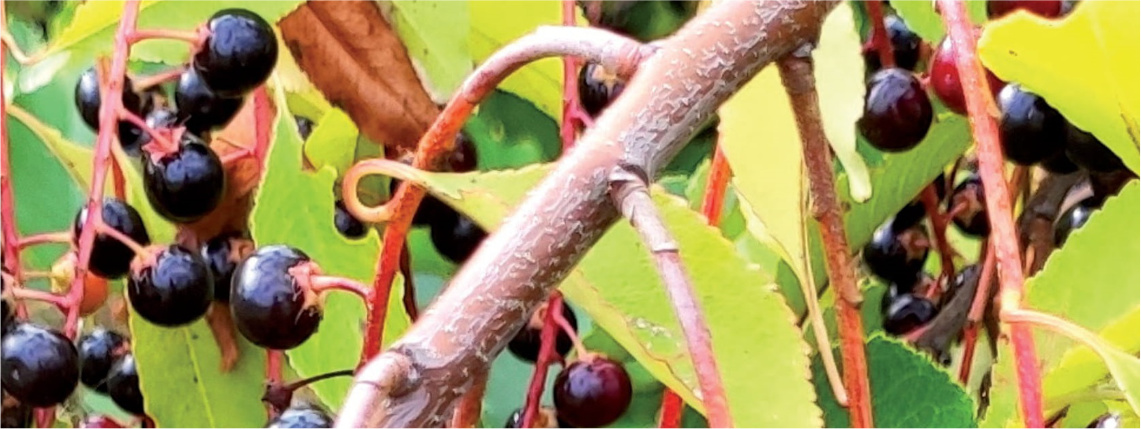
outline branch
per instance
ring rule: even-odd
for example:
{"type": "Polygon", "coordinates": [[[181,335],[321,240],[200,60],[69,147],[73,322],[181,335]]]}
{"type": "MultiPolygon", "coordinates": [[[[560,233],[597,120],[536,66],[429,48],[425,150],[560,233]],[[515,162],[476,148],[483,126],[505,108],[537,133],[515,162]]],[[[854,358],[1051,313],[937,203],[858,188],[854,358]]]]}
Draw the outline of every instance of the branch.
{"type": "MultiPolygon", "coordinates": [[[[1014,229],[1011,203],[1004,173],[1004,160],[994,116],[989,112],[996,112],[997,108],[985,82],[982,66],[978,61],[973,28],[968,19],[965,3],[960,0],[938,0],[938,5],[955,53],[954,57],[966,100],[973,138],[977,143],[979,170],[985,191],[986,207],[990,225],[990,237],[996,256],[1000,281],[1000,316],[1019,309],[1022,299],[1022,288],[1024,280],[1018,247],[1019,241],[1014,229]]],[[[1015,324],[1010,327],[1010,339],[1019,387],[1020,407],[1023,423],[1029,427],[1042,427],[1044,423],[1041,390],[1041,378],[1032,336],[1028,326],[1015,324]]]]}
{"type": "Polygon", "coordinates": [[[852,427],[873,427],[862,322],[859,307],[862,298],[856,283],[855,272],[844,229],[842,214],[832,172],[831,149],[823,130],[813,71],[814,65],[807,45],[777,62],[781,78],[789,96],[803,144],[803,155],[808,173],[813,217],[818,221],[825,248],[829,281],[836,289],[837,297],[836,302],[844,383],[849,401],[852,427]]]}
{"type": "Polygon", "coordinates": [[[611,198],[620,211],[633,225],[652,254],[683,332],[689,353],[693,361],[710,427],[733,427],[724,388],[712,349],[710,334],[691,282],[681,261],[677,244],[662,219],[647,190],[644,178],[634,172],[619,168],[611,176],[611,198]]]}
{"type": "MultiPolygon", "coordinates": [[[[337,423],[339,427],[374,426],[442,426],[467,387],[469,375],[485,369],[534,310],[562,280],[619,215],[608,197],[609,174],[620,165],[633,165],[653,177],[681,148],[698,127],[710,120],[716,108],[767,64],[817,38],[823,18],[837,2],[721,2],[691,21],[642,63],[624,91],[552,171],[481,246],[452,279],[449,286],[391,348],[367,364],[346,399],[337,423]],[[401,359],[416,370],[413,378],[404,378],[399,392],[376,387],[380,376],[400,375],[399,368],[387,368],[401,359]]],[[[394,245],[389,233],[407,226],[413,212],[401,210],[386,231],[385,246],[394,245]]],[[[438,145],[455,133],[442,130],[426,134],[419,151],[426,151],[430,141],[438,145]]],[[[398,193],[397,199],[416,203],[424,192],[415,186],[398,193]]],[[[583,52],[600,61],[608,52],[583,52]]],[[[451,104],[463,105],[465,94],[451,104]]],[[[481,79],[478,71],[469,81],[481,79]]],[[[440,120],[449,121],[447,113],[440,120]]]]}

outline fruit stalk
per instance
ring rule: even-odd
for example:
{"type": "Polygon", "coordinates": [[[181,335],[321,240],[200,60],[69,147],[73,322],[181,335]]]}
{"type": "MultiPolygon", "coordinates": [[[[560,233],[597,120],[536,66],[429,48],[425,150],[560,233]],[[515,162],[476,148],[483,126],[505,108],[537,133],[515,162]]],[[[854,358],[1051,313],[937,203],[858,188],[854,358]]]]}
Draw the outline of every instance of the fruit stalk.
{"type": "Polygon", "coordinates": [[[544,318],[543,325],[540,335],[540,350],[530,382],[524,406],[523,423],[522,428],[532,428],[539,413],[541,398],[546,381],[549,365],[557,355],[555,348],[556,338],[560,328],[554,319],[558,311],[553,310],[562,308],[563,304],[562,293],[555,291],[550,294],[547,303],[547,311],[544,318]]]}
{"type": "MultiPolygon", "coordinates": [[[[1010,312],[1017,311],[1021,305],[1024,280],[1018,247],[1019,241],[1014,229],[1011,205],[1003,168],[1004,159],[995,119],[988,113],[998,111],[986,83],[983,70],[976,53],[976,42],[972,25],[968,19],[965,3],[960,0],[938,0],[938,5],[955,53],[955,62],[962,84],[974,139],[977,143],[979,170],[985,191],[987,212],[991,233],[990,237],[996,255],[1000,282],[1000,318],[1005,320],[1010,312]]],[[[1019,388],[1020,408],[1023,423],[1029,427],[1043,427],[1044,422],[1042,402],[1040,370],[1037,366],[1036,353],[1029,325],[1010,324],[1010,337],[1019,388]]]]}
{"type": "Polygon", "coordinates": [[[474,428],[479,426],[481,414],[482,404],[487,385],[487,372],[471,376],[471,386],[467,392],[465,392],[459,404],[453,414],[451,423],[448,427],[455,428],[474,428]]]}
{"type": "MultiPolygon", "coordinates": [[[[563,108],[560,135],[564,154],[573,146],[577,132],[576,119],[581,116],[580,112],[582,108],[578,97],[576,73],[578,65],[577,58],[565,55],[562,59],[563,71],[563,100],[562,104],[563,108]]],[[[562,0],[562,25],[566,27],[575,27],[575,0],[562,0]]]]}
{"type": "Polygon", "coordinates": [[[880,0],[864,0],[863,3],[866,7],[868,18],[872,25],[871,43],[879,58],[882,68],[888,68],[895,67],[893,47],[889,38],[884,22],[883,7],[880,0]]]}
{"type": "Polygon", "coordinates": [[[964,351],[959,376],[961,382],[965,385],[970,380],[971,363],[973,359],[979,327],[990,298],[990,290],[996,262],[995,253],[991,245],[984,242],[982,249],[984,253],[982,266],[978,285],[975,296],[967,316],[968,323],[963,334],[964,351]]]}
{"type": "Polygon", "coordinates": [[[847,392],[852,427],[874,427],[873,422],[861,317],[859,307],[862,298],[854,275],[854,263],[851,258],[844,228],[841,208],[835,189],[830,146],[824,133],[813,71],[814,65],[811,56],[792,54],[778,61],[781,79],[789,96],[802,142],[805,165],[808,172],[813,217],[818,221],[825,248],[829,280],[837,295],[836,303],[844,384],[847,392]]]}
{"type": "MultiPolygon", "coordinates": [[[[15,209],[12,183],[8,134],[6,94],[4,88],[4,77],[0,75],[0,158],[0,212],[3,243],[2,251],[5,264],[3,268],[14,276],[18,282],[21,278],[21,270],[19,246],[20,240],[16,225],[15,209]]],[[[7,54],[6,44],[0,44],[0,70],[5,70],[7,54]]],[[[6,22],[4,7],[0,6],[0,22],[6,22]]],[[[22,304],[19,308],[23,308],[22,304]]]]}
{"type": "Polygon", "coordinates": [[[692,284],[680,257],[678,245],[666,226],[651,198],[641,174],[620,168],[611,175],[611,197],[623,216],[629,220],[653,255],[657,267],[684,335],[688,351],[693,362],[710,427],[734,427],[725,391],[713,352],[709,330],[692,284]]]}
{"type": "Polygon", "coordinates": [[[931,221],[932,230],[935,240],[940,259],[941,270],[943,278],[948,280],[954,276],[955,269],[954,264],[954,259],[955,251],[948,241],[946,236],[946,232],[950,217],[950,215],[942,213],[939,209],[939,198],[935,186],[937,185],[929,185],[922,190],[921,201],[928,216],[931,221]]]}
{"type": "Polygon", "coordinates": [[[714,226],[718,226],[722,214],[724,199],[731,173],[728,163],[723,150],[719,144],[716,144],[706,184],[705,192],[702,201],[701,212],[705,216],[707,224],[714,226]]]}

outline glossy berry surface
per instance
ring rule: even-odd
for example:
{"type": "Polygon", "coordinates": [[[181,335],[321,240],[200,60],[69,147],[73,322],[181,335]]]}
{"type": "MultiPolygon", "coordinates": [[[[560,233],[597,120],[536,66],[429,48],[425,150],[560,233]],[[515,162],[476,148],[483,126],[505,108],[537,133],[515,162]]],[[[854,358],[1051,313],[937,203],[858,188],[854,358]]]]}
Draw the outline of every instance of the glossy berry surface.
{"type": "Polygon", "coordinates": [[[144,415],[144,399],[140,389],[135,359],[132,354],[126,354],[117,361],[110,371],[107,382],[109,395],[116,404],[125,411],[137,415],[144,415]]]}
{"type": "Polygon", "coordinates": [[[875,232],[871,241],[866,244],[862,253],[864,262],[873,274],[890,282],[900,281],[905,283],[914,280],[926,261],[930,248],[930,243],[925,228],[920,224],[897,231],[891,227],[890,223],[875,232]]]}
{"type": "Polygon", "coordinates": [[[107,393],[106,379],[115,361],[129,351],[129,345],[125,337],[113,331],[103,328],[98,328],[84,335],[78,340],[78,348],[80,367],[80,379],[83,384],[101,393],[107,393]]]}
{"type": "Polygon", "coordinates": [[[553,388],[554,403],[559,418],[575,427],[601,427],[615,422],[629,407],[632,397],[632,386],[629,376],[623,366],[619,363],[597,355],[590,355],[567,366],[556,377],[553,388]]]}
{"type": "MultiPolygon", "coordinates": [[[[96,234],[91,254],[89,267],[92,272],[101,277],[112,279],[119,278],[127,274],[130,268],[130,263],[135,255],[131,248],[115,239],[104,234],[96,234]]],[[[121,200],[113,198],[105,198],[102,207],[102,216],[104,224],[127,236],[139,244],[145,246],[150,244],[150,237],[138,212],[132,207],[121,200]]],[[[77,215],[73,223],[73,244],[77,246],[82,228],[87,218],[86,204],[77,215]]]]}
{"type": "Polygon", "coordinates": [[[596,117],[616,98],[621,94],[625,87],[625,82],[621,81],[617,76],[596,63],[587,63],[580,70],[578,78],[578,95],[583,108],[591,117],[596,117]]]}
{"type": "Polygon", "coordinates": [[[140,265],[134,268],[126,287],[129,300],[132,308],[140,317],[159,326],[172,327],[188,324],[204,316],[212,300],[214,284],[210,269],[200,255],[179,245],[171,245],[156,253],[153,266],[140,265]]]}
{"type": "MultiPolygon", "coordinates": [[[[537,361],[541,346],[541,332],[545,320],[547,308],[545,304],[533,314],[528,323],[520,329],[508,344],[508,350],[518,358],[533,363],[537,361]]],[[[565,357],[573,347],[573,343],[569,335],[563,329],[558,329],[555,344],[555,350],[558,355],[565,357]]],[[[562,317],[577,331],[578,327],[577,318],[573,310],[564,302],[562,306],[562,317]]]]}
{"type": "Polygon", "coordinates": [[[1085,225],[1091,215],[1097,208],[1097,201],[1092,197],[1075,204],[1070,207],[1059,216],[1055,223],[1054,230],[1054,239],[1056,247],[1061,247],[1066,241],[1071,233],[1085,225]]]}
{"type": "MultiPolygon", "coordinates": [[[[921,38],[907,26],[903,20],[895,15],[886,15],[884,19],[885,28],[892,47],[895,65],[906,70],[914,70],[919,60],[920,52],[921,38]]],[[[882,66],[877,51],[870,50],[865,53],[865,63],[868,70],[873,71],[879,70],[882,66]]]]}
{"type": "Polygon", "coordinates": [[[925,298],[915,296],[911,294],[902,294],[892,301],[884,317],[884,331],[892,335],[903,335],[925,324],[935,317],[937,311],[933,303],[925,298]]]}
{"type": "Polygon", "coordinates": [[[976,175],[972,175],[958,185],[953,192],[948,202],[948,213],[955,210],[952,220],[956,226],[965,234],[977,237],[983,237],[989,234],[989,221],[986,210],[984,189],[980,178],[976,175]]]}
{"type": "MultiPolygon", "coordinates": [[[[76,106],[84,121],[92,129],[96,131],[99,127],[99,113],[101,106],[101,95],[97,73],[93,67],[86,70],[80,77],[75,89],[75,100],[76,106]]],[[[128,77],[124,76],[124,84],[122,94],[122,104],[125,109],[140,116],[145,116],[150,106],[149,99],[140,95],[133,90],[132,83],[128,77]]]]}
{"type": "MultiPolygon", "coordinates": [[[[899,211],[890,222],[890,227],[896,231],[902,231],[916,225],[926,217],[926,210],[922,200],[924,190],[919,195],[899,211]]],[[[940,173],[932,182],[936,192],[937,201],[940,202],[944,200],[948,191],[946,177],[944,173],[940,173]]]]}
{"type": "Polygon", "coordinates": [[[289,270],[297,265],[309,262],[309,257],[300,250],[281,245],[271,245],[260,248],[239,265],[232,283],[230,302],[232,315],[236,326],[243,336],[260,347],[281,350],[291,349],[301,344],[311,336],[317,329],[322,317],[322,311],[316,294],[301,287],[289,270]]]}
{"type": "Polygon", "coordinates": [[[258,86],[268,78],[277,61],[278,49],[276,37],[270,24],[257,14],[246,9],[225,9],[214,14],[206,24],[211,34],[202,47],[193,57],[193,67],[199,72],[209,88],[221,95],[231,97],[240,96],[258,86]]]}
{"type": "Polygon", "coordinates": [[[188,132],[183,132],[177,152],[165,155],[157,159],[147,156],[144,162],[144,189],[149,201],[158,213],[168,220],[178,223],[189,223],[200,219],[215,209],[220,202],[225,190],[225,174],[219,157],[200,139],[188,132]]]}
{"type": "Polygon", "coordinates": [[[291,407],[285,410],[266,427],[270,428],[331,428],[334,422],[330,416],[322,410],[311,406],[303,406],[299,407],[291,407]]]}
{"type": "Polygon", "coordinates": [[[880,309],[883,314],[887,314],[892,303],[902,295],[915,293],[924,283],[934,281],[930,276],[925,273],[917,273],[916,277],[909,279],[902,279],[891,281],[888,285],[880,302],[880,309]]]}
{"type": "MultiPolygon", "coordinates": [[[[967,115],[966,102],[958,71],[955,62],[955,54],[951,45],[950,39],[945,37],[940,43],[932,56],[929,68],[929,86],[938,99],[950,110],[961,115],[967,115]]],[[[997,97],[1002,88],[1006,85],[989,70],[985,70],[988,87],[993,96],[997,97]]]]}
{"type": "Polygon", "coordinates": [[[1115,429],[1123,427],[1121,415],[1115,413],[1108,413],[1098,417],[1087,426],[1089,428],[1098,428],[1115,429]]]}
{"type": "Polygon", "coordinates": [[[337,230],[343,235],[349,238],[357,239],[362,238],[367,234],[367,230],[364,224],[352,215],[345,206],[343,201],[337,200],[335,204],[333,223],[337,230]]]}
{"type": "Polygon", "coordinates": [[[1110,172],[1127,169],[1125,165],[1117,155],[1093,135],[1067,122],[1065,128],[1065,153],[1075,164],[1093,172],[1110,172]]]}
{"type": "Polygon", "coordinates": [[[898,68],[888,68],[878,72],[869,80],[863,115],[856,123],[860,131],[870,144],[878,149],[888,152],[906,151],[914,147],[926,136],[932,121],[933,113],[929,98],[917,79],[908,71],[898,68]]]}
{"type": "Polygon", "coordinates": [[[233,275],[241,261],[253,251],[254,245],[252,241],[235,234],[223,234],[208,241],[200,250],[203,259],[210,269],[214,284],[213,300],[227,302],[230,296],[231,283],[233,275]]]}
{"type": "Polygon", "coordinates": [[[487,236],[486,232],[467,216],[451,211],[451,213],[439,215],[437,219],[431,225],[430,235],[433,244],[439,253],[451,262],[459,264],[467,260],[474,252],[479,245],[487,236]]]}
{"type": "Polygon", "coordinates": [[[1046,103],[1043,98],[1024,90],[1018,84],[1009,84],[999,94],[998,102],[1001,113],[999,128],[1002,147],[1007,159],[1020,165],[1031,165],[1055,156],[1063,150],[1065,142],[1065,120],[1058,111],[1046,103]]]}
{"type": "Polygon", "coordinates": [[[1042,17],[1051,18],[1061,15],[1063,7],[1063,0],[987,0],[987,16],[991,19],[997,19],[1021,9],[1042,17]]]}
{"type": "Polygon", "coordinates": [[[179,79],[175,94],[175,103],[178,109],[178,122],[184,125],[188,131],[198,134],[225,127],[236,115],[245,100],[241,97],[225,97],[218,94],[205,84],[200,75],[195,69],[191,68],[183,72],[179,79]]]}
{"type": "Polygon", "coordinates": [[[478,164],[476,146],[469,136],[464,131],[456,134],[455,143],[456,147],[449,155],[447,159],[447,165],[448,171],[457,172],[467,172],[475,170],[478,164]]]}
{"type": "Polygon", "coordinates": [[[20,323],[4,335],[0,348],[0,357],[2,364],[0,371],[0,380],[5,391],[23,403],[36,407],[45,407],[62,403],[74,391],[78,384],[80,371],[78,353],[73,344],[59,332],[29,323],[20,323]]]}

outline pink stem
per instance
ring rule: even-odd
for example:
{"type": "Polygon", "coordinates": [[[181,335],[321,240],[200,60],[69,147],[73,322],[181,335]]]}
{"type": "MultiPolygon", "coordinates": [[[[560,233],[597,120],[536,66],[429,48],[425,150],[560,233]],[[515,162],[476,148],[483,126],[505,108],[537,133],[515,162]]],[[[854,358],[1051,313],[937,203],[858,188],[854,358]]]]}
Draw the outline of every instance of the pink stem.
{"type": "Polygon", "coordinates": [[[872,26],[872,32],[871,39],[872,45],[877,52],[882,68],[888,68],[895,67],[894,58],[893,47],[890,41],[885,27],[882,6],[879,0],[863,0],[868,13],[868,18],[871,22],[872,26]]]}
{"type": "MultiPolygon", "coordinates": [[[[10,157],[6,105],[6,98],[3,73],[0,73],[0,159],[0,204],[0,227],[2,231],[3,243],[2,252],[5,264],[3,268],[7,271],[18,281],[22,278],[19,247],[20,239],[16,223],[16,214],[14,197],[12,185],[12,170],[10,164],[10,157]]],[[[0,71],[5,70],[7,54],[6,44],[0,42],[0,71]]],[[[21,318],[26,317],[26,307],[21,303],[16,303],[16,314],[21,318]]],[[[6,23],[5,5],[0,1],[0,23],[6,23]]]]}
{"type": "Polygon", "coordinates": [[[315,275],[309,277],[310,287],[313,292],[319,293],[331,290],[338,290],[352,293],[358,296],[367,302],[370,295],[368,287],[361,283],[350,279],[333,276],[315,275]]]}
{"type": "Polygon", "coordinates": [[[37,245],[51,243],[66,243],[70,242],[72,238],[70,232],[54,232],[50,233],[43,233],[31,235],[19,240],[17,247],[21,250],[37,245]]]}
{"type": "Polygon", "coordinates": [[[563,302],[561,293],[556,290],[550,294],[547,304],[547,312],[544,319],[544,324],[540,336],[540,348],[539,355],[536,361],[525,402],[522,428],[532,428],[539,411],[540,403],[547,376],[547,369],[556,356],[555,345],[557,334],[559,328],[555,320],[555,313],[561,313],[563,302]]]}
{"type": "MultiPolygon", "coordinates": [[[[560,130],[563,152],[564,154],[573,146],[576,139],[577,130],[575,118],[581,110],[577,89],[577,78],[576,74],[578,59],[572,56],[564,56],[562,60],[563,68],[563,106],[562,122],[560,130]]],[[[572,27],[576,25],[575,18],[575,0],[562,0],[562,25],[572,27]]]]}

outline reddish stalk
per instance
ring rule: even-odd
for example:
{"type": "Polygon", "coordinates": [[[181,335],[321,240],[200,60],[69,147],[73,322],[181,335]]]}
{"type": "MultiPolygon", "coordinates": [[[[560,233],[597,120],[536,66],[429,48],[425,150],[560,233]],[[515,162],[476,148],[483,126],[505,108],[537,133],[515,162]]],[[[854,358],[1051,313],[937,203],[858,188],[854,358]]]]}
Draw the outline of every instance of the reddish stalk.
{"type": "Polygon", "coordinates": [[[472,377],[471,387],[465,392],[455,410],[449,427],[454,428],[473,428],[478,427],[480,420],[483,400],[487,385],[487,373],[481,373],[472,377]]]}
{"type": "MultiPolygon", "coordinates": [[[[562,152],[566,153],[575,143],[577,131],[576,120],[581,112],[581,107],[577,91],[577,79],[576,72],[578,65],[577,58],[565,55],[562,59],[563,71],[563,108],[560,135],[562,143],[562,152]]],[[[562,0],[562,25],[568,27],[576,27],[575,16],[575,0],[562,0]]]]}
{"type": "Polygon", "coordinates": [[[872,25],[872,31],[871,40],[872,46],[877,52],[882,68],[890,68],[895,66],[894,60],[893,47],[889,39],[884,22],[883,7],[879,0],[864,0],[863,3],[866,7],[868,18],[872,25]]]}
{"type": "MultiPolygon", "coordinates": [[[[0,203],[0,213],[3,242],[2,252],[5,264],[3,268],[14,276],[19,283],[21,267],[19,250],[18,246],[20,239],[16,224],[16,216],[14,196],[12,186],[12,172],[10,164],[10,158],[6,104],[6,95],[4,89],[4,78],[0,75],[0,159],[0,203]]],[[[6,44],[0,44],[0,70],[5,70],[7,54],[6,44]]],[[[0,3],[0,22],[6,23],[5,7],[0,3]]],[[[22,304],[18,309],[20,313],[24,313],[22,304]]]]}
{"type": "Polygon", "coordinates": [[[154,86],[167,82],[177,80],[187,68],[183,66],[179,66],[153,75],[145,76],[139,76],[133,79],[132,82],[134,89],[139,92],[144,91],[154,86]]]}
{"type": "Polygon", "coordinates": [[[51,233],[44,233],[31,235],[23,238],[18,241],[18,248],[21,250],[37,245],[53,243],[67,243],[71,241],[72,237],[70,232],[53,232],[51,233]]]}
{"type": "Polygon", "coordinates": [[[959,375],[960,381],[965,385],[969,380],[979,327],[989,299],[991,280],[994,274],[996,260],[994,251],[990,244],[984,241],[982,248],[984,255],[981,259],[984,261],[980,272],[979,282],[974,299],[968,313],[967,319],[968,323],[964,330],[963,337],[964,350],[959,375]]]}
{"type": "Polygon", "coordinates": [[[556,359],[555,342],[559,328],[555,320],[555,314],[560,314],[563,303],[562,294],[556,290],[551,293],[547,303],[547,310],[540,336],[540,350],[537,358],[525,401],[522,427],[527,428],[534,427],[535,420],[538,415],[542,393],[546,382],[547,370],[552,360],[556,359]]]}
{"type": "MultiPolygon", "coordinates": [[[[266,376],[267,384],[272,385],[277,385],[281,383],[282,377],[282,361],[284,352],[279,350],[266,349],[266,376]]],[[[278,410],[272,404],[266,404],[267,419],[272,420],[277,417],[278,410]]]]}
{"type": "Polygon", "coordinates": [[[127,34],[127,41],[131,44],[150,39],[160,39],[184,41],[193,44],[199,44],[204,38],[205,34],[205,30],[195,31],[188,31],[154,28],[141,30],[135,29],[127,34]]]}
{"type": "MultiPolygon", "coordinates": [[[[938,0],[938,5],[955,53],[956,67],[961,79],[974,139],[977,143],[979,170],[985,191],[987,211],[991,227],[991,239],[996,255],[1000,280],[1000,318],[1006,319],[1009,314],[1018,310],[1021,305],[1024,280],[1018,247],[1019,241],[1014,228],[1009,192],[1003,171],[1003,157],[994,117],[988,113],[998,111],[986,83],[982,66],[977,58],[975,34],[971,23],[968,19],[965,2],[953,0],[938,0]]],[[[1029,427],[1043,427],[1044,423],[1040,373],[1030,327],[1011,323],[1009,336],[1018,380],[1022,422],[1029,427]]]]}
{"type": "Polygon", "coordinates": [[[114,196],[119,199],[125,200],[126,196],[126,190],[125,177],[121,166],[118,159],[112,155],[111,161],[112,163],[112,179],[114,196]]]}
{"type": "Polygon", "coordinates": [[[852,427],[873,427],[873,420],[862,324],[859,306],[862,299],[854,274],[854,267],[844,229],[842,213],[833,178],[831,150],[823,129],[813,71],[814,66],[811,57],[791,55],[777,62],[780,75],[790,99],[803,145],[805,165],[808,172],[813,216],[819,223],[824,243],[828,278],[838,297],[836,301],[844,384],[848,395],[852,427]]]}
{"type": "Polygon", "coordinates": [[[177,145],[169,139],[171,134],[159,132],[145,122],[145,120],[134,113],[124,108],[119,111],[119,118],[126,121],[134,125],[149,135],[153,142],[148,144],[153,144],[165,149],[170,149],[177,150],[177,145]]]}
{"type": "Polygon", "coordinates": [[[701,211],[706,218],[707,224],[714,226],[719,225],[720,219],[722,214],[724,199],[731,173],[727,160],[720,145],[716,145],[706,185],[704,197],[702,202],[701,211]]]}
{"type": "Polygon", "coordinates": [[[948,223],[951,218],[952,214],[948,213],[944,214],[939,211],[939,198],[934,184],[926,186],[921,195],[921,200],[925,210],[931,222],[932,230],[940,258],[942,277],[944,279],[949,279],[953,277],[955,272],[954,261],[955,251],[947,239],[946,234],[948,223]]]}
{"type": "Polygon", "coordinates": [[[369,298],[369,288],[365,285],[359,282],[349,279],[335,276],[311,275],[308,279],[310,290],[317,294],[333,290],[338,290],[352,293],[358,296],[367,302],[369,298]]]}
{"type": "Polygon", "coordinates": [[[65,296],[58,295],[53,293],[32,289],[24,288],[14,288],[11,292],[14,297],[19,300],[34,300],[53,304],[62,310],[66,310],[69,305],[65,296]]]}

